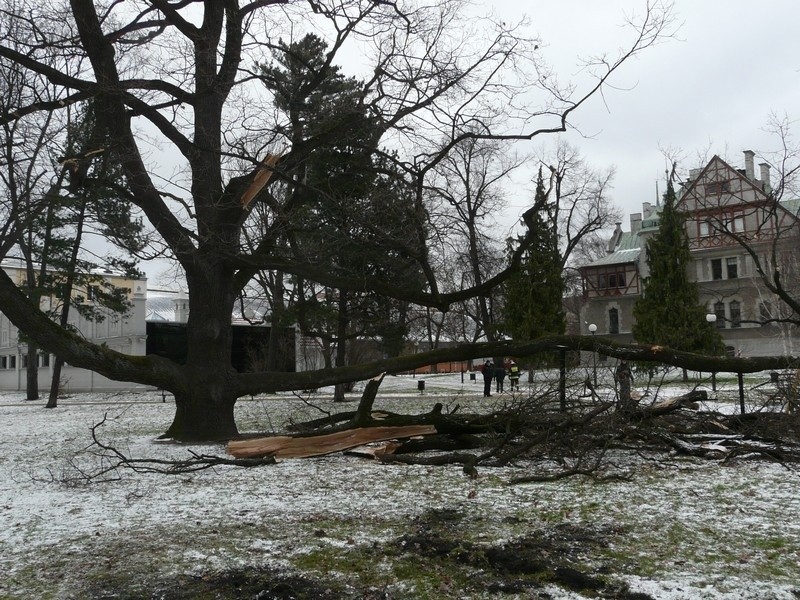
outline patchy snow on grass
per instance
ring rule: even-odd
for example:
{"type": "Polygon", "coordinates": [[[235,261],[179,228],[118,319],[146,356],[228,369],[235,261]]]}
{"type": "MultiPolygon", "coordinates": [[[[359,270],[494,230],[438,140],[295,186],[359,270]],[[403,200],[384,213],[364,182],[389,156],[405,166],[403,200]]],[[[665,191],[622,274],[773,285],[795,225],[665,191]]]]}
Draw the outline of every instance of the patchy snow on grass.
{"type": "MultiPolygon", "coordinates": [[[[104,590],[150,591],[150,582],[205,577],[213,573],[266,566],[285,572],[310,572],[366,581],[367,574],[316,563],[324,555],[339,556],[354,548],[376,548],[404,536],[413,521],[429,511],[455,511],[464,518],[463,536],[473,543],[496,544],[571,524],[602,533],[607,544],[577,557],[584,569],[617,577],[636,591],[661,599],[792,599],[800,595],[800,482],[797,471],[766,462],[745,462],[726,467],[711,461],[656,457],[630,464],[630,480],[601,483],[579,478],[512,487],[507,481],[524,473],[525,465],[500,469],[482,468],[476,481],[464,476],[460,468],[389,465],[339,454],[313,459],[285,460],[276,465],[250,469],[225,466],[185,475],[109,472],[106,481],[85,485],[80,473],[96,472],[108,463],[84,450],[91,445],[90,427],[106,418],[98,437],[133,458],[184,459],[191,453],[224,455],[224,445],[179,445],[155,440],[170,424],[175,405],[154,391],[133,394],[77,395],[61,400],[58,409],[43,410],[44,401],[24,402],[21,394],[0,394],[0,573],[0,598],[78,598],[91,589],[99,598],[104,590]]],[[[450,376],[426,376],[425,394],[417,392],[418,377],[388,377],[374,407],[402,412],[426,412],[436,401],[468,411],[489,408],[480,384],[450,376]]],[[[281,431],[288,421],[321,416],[313,406],[332,411],[353,410],[353,404],[334,404],[324,390],[308,400],[282,393],[239,401],[236,417],[242,431],[281,431]]],[[[419,591],[422,583],[403,579],[388,557],[376,556],[369,576],[400,598],[427,597],[419,591]]],[[[487,598],[496,596],[475,588],[442,593],[438,597],[487,598]]],[[[554,598],[584,597],[548,584],[544,590],[554,598]]],[[[618,465],[631,463],[630,457],[619,456],[618,465]]],[[[495,395],[490,402],[502,402],[505,396],[495,395]]]]}

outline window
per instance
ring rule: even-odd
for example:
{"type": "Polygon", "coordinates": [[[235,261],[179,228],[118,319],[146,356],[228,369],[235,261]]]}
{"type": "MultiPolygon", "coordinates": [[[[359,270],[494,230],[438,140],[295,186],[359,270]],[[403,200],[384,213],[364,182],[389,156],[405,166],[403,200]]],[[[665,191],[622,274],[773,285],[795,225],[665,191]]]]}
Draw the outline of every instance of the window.
{"type": "Polygon", "coordinates": [[[717,302],[714,306],[714,313],[717,318],[716,322],[716,326],[719,330],[725,328],[725,305],[721,302],[717,302]]]}
{"type": "Polygon", "coordinates": [[[712,280],[733,279],[738,278],[738,257],[730,257],[723,259],[710,259],[711,273],[712,280]]]}
{"type": "Polygon", "coordinates": [[[741,327],[741,314],[740,303],[737,301],[731,301],[729,304],[731,327],[736,328],[741,327]]]}
{"type": "Polygon", "coordinates": [[[97,294],[98,290],[97,286],[96,286],[91,285],[87,286],[87,300],[94,300],[97,298],[97,294]]]}
{"type": "Polygon", "coordinates": [[[6,369],[8,368],[7,364],[8,366],[7,356],[4,356],[0,357],[0,369],[6,369]]]}
{"type": "Polygon", "coordinates": [[[699,222],[699,235],[702,237],[706,237],[710,235],[710,225],[708,221],[703,221],[699,222]]]}
{"type": "Polygon", "coordinates": [[[609,289],[624,288],[626,285],[626,277],[624,272],[617,272],[615,273],[603,273],[597,275],[597,289],[609,289]]]}
{"type": "Polygon", "coordinates": [[[15,369],[16,367],[16,355],[10,355],[9,358],[9,368],[11,369],[15,369]]]}
{"type": "Polygon", "coordinates": [[[722,263],[722,259],[711,259],[711,271],[713,280],[720,280],[723,278],[722,263]]]}
{"type": "Polygon", "coordinates": [[[49,353],[44,353],[40,354],[40,366],[45,367],[49,367],[50,365],[50,357],[49,353]]]}
{"type": "Polygon", "coordinates": [[[727,220],[726,225],[728,230],[732,232],[745,232],[744,222],[744,218],[741,213],[737,213],[730,216],[727,220]]]}
{"type": "Polygon", "coordinates": [[[729,279],[734,279],[738,277],[738,263],[737,258],[733,257],[726,259],[727,277],[729,279]]]}
{"type": "Polygon", "coordinates": [[[609,318],[609,334],[619,334],[619,314],[616,308],[610,309],[608,314],[609,318]]]}
{"type": "Polygon", "coordinates": [[[729,181],[719,181],[715,182],[706,183],[705,188],[706,194],[709,195],[715,194],[718,195],[729,191],[729,181]]]}
{"type": "Polygon", "coordinates": [[[28,367],[28,357],[27,353],[21,355],[21,368],[23,368],[23,369],[28,367]]]}

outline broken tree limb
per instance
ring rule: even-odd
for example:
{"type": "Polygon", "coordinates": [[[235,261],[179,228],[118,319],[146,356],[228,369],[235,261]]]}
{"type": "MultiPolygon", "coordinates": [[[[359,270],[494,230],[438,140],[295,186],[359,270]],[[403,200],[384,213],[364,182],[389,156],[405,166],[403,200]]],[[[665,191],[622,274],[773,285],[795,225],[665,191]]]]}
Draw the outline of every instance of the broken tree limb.
{"type": "Polygon", "coordinates": [[[646,407],[641,407],[631,415],[640,418],[654,417],[666,414],[682,408],[690,408],[696,411],[699,407],[698,403],[707,401],[708,398],[706,390],[694,390],[683,395],[663,400],[646,407]]]}
{"type": "Polygon", "coordinates": [[[367,382],[353,420],[354,426],[359,426],[365,424],[370,421],[371,417],[372,409],[379,388],[384,378],[386,373],[384,372],[373,378],[367,382]]]}
{"type": "Polygon", "coordinates": [[[271,178],[274,172],[274,168],[281,157],[281,154],[272,154],[267,154],[248,188],[246,189],[241,198],[241,206],[245,210],[257,195],[267,184],[271,178]]]}
{"type": "Polygon", "coordinates": [[[432,425],[411,425],[409,426],[385,426],[356,428],[323,435],[296,437],[280,436],[233,441],[228,444],[228,453],[238,458],[248,458],[271,456],[278,458],[300,458],[324,455],[361,446],[373,442],[401,439],[424,435],[436,434],[436,428],[432,425]]]}
{"type": "Polygon", "coordinates": [[[465,434],[461,435],[437,435],[427,436],[416,439],[410,439],[399,444],[397,446],[392,453],[397,454],[406,454],[430,451],[454,451],[480,448],[487,444],[483,438],[474,435],[465,434]]]}

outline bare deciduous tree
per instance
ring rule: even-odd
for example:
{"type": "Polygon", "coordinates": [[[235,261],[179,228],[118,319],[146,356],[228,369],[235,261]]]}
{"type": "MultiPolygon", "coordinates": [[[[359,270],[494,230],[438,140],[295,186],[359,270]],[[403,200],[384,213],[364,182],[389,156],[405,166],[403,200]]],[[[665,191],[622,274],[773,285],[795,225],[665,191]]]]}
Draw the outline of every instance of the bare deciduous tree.
{"type": "MultiPolygon", "coordinates": [[[[626,61],[668,35],[672,10],[661,3],[648,4],[627,48],[586,65],[593,79],[581,86],[561,86],[538,58],[534,40],[501,23],[467,21],[461,3],[449,0],[408,5],[357,0],[292,4],[269,0],[241,4],[235,0],[116,2],[70,1],[68,8],[18,0],[3,3],[6,40],[0,47],[4,67],[32,73],[60,89],[59,102],[34,100],[0,114],[0,122],[8,123],[34,113],[56,111],[90,99],[97,110],[98,139],[111,140],[103,151],[120,167],[130,191],[130,202],[140,209],[184,272],[192,304],[187,326],[188,354],[185,366],[155,356],[131,357],[89,343],[63,330],[34,308],[9,278],[0,273],[0,307],[27,336],[75,366],[91,369],[114,379],[133,381],[169,390],[176,396],[176,414],[167,434],[182,441],[230,438],[238,433],[232,410],[238,397],[267,390],[298,389],[352,380],[403,363],[401,358],[378,364],[295,374],[237,373],[231,365],[231,314],[238,295],[259,270],[276,270],[341,290],[374,293],[444,310],[454,303],[490,293],[515,267],[515,259],[479,284],[445,293],[432,265],[427,243],[432,234],[425,204],[427,175],[469,139],[495,140],[507,144],[565,130],[571,114],[599,92],[626,61]],[[353,122],[345,118],[320,129],[287,129],[274,109],[275,99],[264,93],[256,66],[282,47],[278,39],[309,28],[325,32],[329,49],[314,74],[296,90],[295,102],[307,101],[348,48],[357,45],[371,62],[358,97],[377,123],[369,152],[394,162],[407,187],[415,191],[409,216],[415,220],[400,251],[414,260],[424,278],[424,287],[401,285],[367,272],[356,273],[308,260],[302,251],[275,242],[288,231],[302,226],[303,211],[315,191],[291,176],[303,163],[331,142],[352,135],[353,122]],[[243,229],[257,202],[265,202],[275,217],[252,251],[242,244],[243,229]],[[185,190],[164,183],[164,173],[148,157],[151,137],[158,140],[185,190]],[[278,199],[265,184],[268,173],[291,188],[278,199]],[[66,68],[53,68],[54,55],[66,68]],[[280,153],[277,165],[268,159],[280,153]]],[[[79,168],[70,185],[86,186],[79,168]]],[[[474,347],[460,350],[470,356],[474,347]]]]}

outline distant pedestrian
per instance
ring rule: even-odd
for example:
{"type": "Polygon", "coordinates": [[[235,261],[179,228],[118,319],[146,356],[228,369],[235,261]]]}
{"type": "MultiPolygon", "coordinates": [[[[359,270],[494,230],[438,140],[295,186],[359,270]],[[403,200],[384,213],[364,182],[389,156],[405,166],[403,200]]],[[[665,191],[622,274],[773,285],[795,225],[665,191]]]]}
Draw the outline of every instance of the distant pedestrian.
{"type": "Polygon", "coordinates": [[[484,380],[484,397],[491,397],[491,390],[492,382],[494,378],[494,366],[491,360],[487,360],[483,366],[482,372],[484,380]]]}
{"type": "Polygon", "coordinates": [[[520,369],[516,362],[512,360],[510,362],[508,371],[511,391],[514,391],[515,389],[519,389],[520,369]]]}
{"type": "Polygon", "coordinates": [[[496,384],[496,392],[501,394],[504,390],[504,382],[506,375],[506,370],[502,364],[501,364],[496,367],[494,372],[495,376],[496,384]]]}

